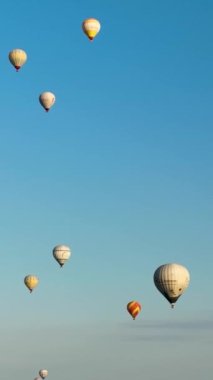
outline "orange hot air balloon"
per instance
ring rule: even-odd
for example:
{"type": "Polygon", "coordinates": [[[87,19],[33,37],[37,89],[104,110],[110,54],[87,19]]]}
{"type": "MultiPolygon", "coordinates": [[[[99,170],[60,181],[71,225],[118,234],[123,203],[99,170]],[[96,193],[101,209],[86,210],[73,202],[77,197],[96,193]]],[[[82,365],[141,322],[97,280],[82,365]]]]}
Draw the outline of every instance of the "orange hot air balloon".
{"type": "Polygon", "coordinates": [[[140,303],[139,303],[136,301],[132,301],[127,304],[127,310],[132,317],[134,321],[135,319],[140,312],[141,311],[141,307],[140,303]]]}

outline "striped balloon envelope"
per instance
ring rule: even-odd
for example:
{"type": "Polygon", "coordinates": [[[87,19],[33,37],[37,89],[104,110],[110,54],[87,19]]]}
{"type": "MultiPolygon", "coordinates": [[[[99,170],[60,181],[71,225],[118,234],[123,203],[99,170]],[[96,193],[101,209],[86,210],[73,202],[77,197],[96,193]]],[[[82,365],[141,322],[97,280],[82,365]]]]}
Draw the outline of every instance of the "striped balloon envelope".
{"type": "Polygon", "coordinates": [[[100,22],[96,19],[92,18],[87,18],[89,19],[84,20],[82,24],[82,27],[83,31],[91,41],[94,39],[99,32],[101,28],[101,26],[100,22]]]}
{"type": "Polygon", "coordinates": [[[132,301],[127,304],[127,310],[132,317],[134,321],[135,319],[140,312],[142,308],[139,302],[135,301],[132,301]]]}

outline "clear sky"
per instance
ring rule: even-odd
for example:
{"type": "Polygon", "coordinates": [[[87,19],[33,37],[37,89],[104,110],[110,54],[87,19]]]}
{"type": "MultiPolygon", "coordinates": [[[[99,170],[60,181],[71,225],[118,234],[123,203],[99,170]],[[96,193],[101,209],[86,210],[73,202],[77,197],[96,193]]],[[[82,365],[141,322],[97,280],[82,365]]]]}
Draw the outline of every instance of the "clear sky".
{"type": "Polygon", "coordinates": [[[2,380],[33,380],[41,367],[49,369],[49,380],[130,380],[167,380],[171,379],[209,380],[212,372],[213,314],[212,287],[213,205],[213,128],[213,53],[212,49],[213,29],[213,4],[211,0],[150,0],[105,0],[17,1],[7,0],[1,5],[0,24],[1,44],[0,67],[1,76],[0,97],[0,178],[1,286],[0,363],[2,380]],[[168,262],[175,262],[185,265],[191,273],[190,287],[177,303],[175,310],[171,311],[169,304],[153,285],[153,273],[157,267],[168,262]],[[81,30],[81,22],[88,17],[98,18],[103,26],[100,33],[91,44],[81,30]],[[62,270],[52,257],[52,249],[57,243],[71,246],[73,256],[62,270]],[[26,64],[17,74],[8,59],[8,52],[15,48],[25,49],[29,57],[26,64]],[[56,103],[49,113],[45,113],[37,99],[42,91],[53,91],[56,96],[56,103]],[[126,311],[126,304],[134,298],[143,304],[143,311],[134,323],[126,311]],[[23,283],[24,276],[30,273],[38,275],[41,283],[31,296],[23,283]]]}

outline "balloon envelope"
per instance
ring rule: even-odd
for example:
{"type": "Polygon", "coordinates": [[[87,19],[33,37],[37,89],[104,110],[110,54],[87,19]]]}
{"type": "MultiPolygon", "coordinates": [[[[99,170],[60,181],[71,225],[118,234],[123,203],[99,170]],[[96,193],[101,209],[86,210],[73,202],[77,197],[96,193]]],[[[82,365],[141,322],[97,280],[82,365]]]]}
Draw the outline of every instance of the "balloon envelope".
{"type": "Polygon", "coordinates": [[[133,319],[134,320],[140,312],[141,310],[141,306],[139,302],[135,301],[130,301],[127,305],[127,310],[132,317],[133,319]]]}
{"type": "Polygon", "coordinates": [[[25,51],[21,49],[13,49],[9,54],[9,59],[11,63],[16,69],[18,71],[25,63],[27,59],[27,55],[25,51]]]}
{"type": "Polygon", "coordinates": [[[190,279],[190,275],[187,269],[183,266],[179,264],[173,263],[169,263],[171,264],[166,264],[161,266],[155,271],[154,276],[154,283],[157,288],[174,308],[175,303],[178,299],[184,292],[188,286],[190,279]]]}
{"type": "Polygon", "coordinates": [[[24,278],[24,282],[26,286],[30,291],[31,292],[32,292],[34,288],[38,285],[39,280],[37,276],[33,275],[28,275],[24,278]]]}
{"type": "Polygon", "coordinates": [[[84,20],[82,24],[82,28],[84,32],[90,40],[93,40],[95,37],[99,32],[101,28],[101,26],[100,22],[96,19],[92,18],[87,18],[89,19],[84,20]]]}
{"type": "Polygon", "coordinates": [[[43,380],[44,379],[48,376],[48,370],[44,369],[41,369],[39,372],[39,374],[43,380]]]}
{"type": "Polygon", "coordinates": [[[40,103],[44,109],[48,112],[50,108],[54,105],[56,99],[54,94],[51,92],[44,92],[40,94],[39,99],[40,103]]]}
{"type": "Polygon", "coordinates": [[[68,246],[64,245],[57,245],[53,250],[53,255],[55,259],[60,265],[62,267],[69,258],[70,258],[71,254],[71,250],[68,246]]]}

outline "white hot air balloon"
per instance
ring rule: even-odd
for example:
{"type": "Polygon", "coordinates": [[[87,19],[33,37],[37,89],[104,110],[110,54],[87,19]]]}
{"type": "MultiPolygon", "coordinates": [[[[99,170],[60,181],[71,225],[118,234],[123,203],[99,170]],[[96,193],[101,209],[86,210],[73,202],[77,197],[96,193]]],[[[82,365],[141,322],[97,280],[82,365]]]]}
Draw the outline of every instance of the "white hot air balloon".
{"type": "Polygon", "coordinates": [[[55,95],[53,93],[49,92],[44,92],[40,94],[39,99],[40,103],[44,109],[45,109],[47,113],[54,104],[56,100],[55,95]]]}
{"type": "Polygon", "coordinates": [[[55,259],[60,265],[62,267],[69,258],[70,258],[71,254],[71,250],[68,246],[62,245],[57,245],[53,250],[53,255],[55,259]]]}
{"type": "Polygon", "coordinates": [[[17,72],[23,65],[24,65],[27,60],[27,55],[25,51],[21,49],[15,49],[11,51],[10,51],[9,55],[9,59],[11,63],[16,69],[17,72]]]}
{"type": "Polygon", "coordinates": [[[40,377],[43,379],[45,379],[48,375],[48,370],[44,369],[41,369],[39,372],[40,377]]]}
{"type": "Polygon", "coordinates": [[[155,272],[154,275],[154,283],[157,288],[169,302],[173,308],[175,303],[188,287],[190,279],[190,275],[187,269],[183,266],[179,264],[171,263],[160,266],[155,272]]]}

